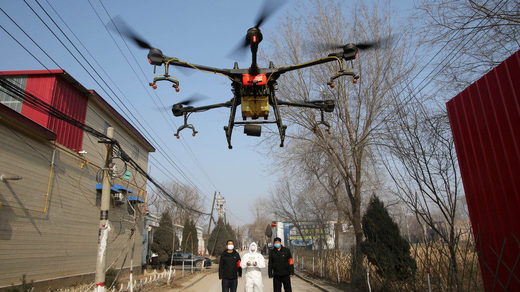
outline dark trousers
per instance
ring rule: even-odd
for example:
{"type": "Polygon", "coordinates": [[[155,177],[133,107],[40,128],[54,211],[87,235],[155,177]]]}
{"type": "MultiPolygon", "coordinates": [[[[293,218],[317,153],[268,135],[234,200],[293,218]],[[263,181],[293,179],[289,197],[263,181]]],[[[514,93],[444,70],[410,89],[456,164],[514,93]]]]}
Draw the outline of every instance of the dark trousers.
{"type": "Polygon", "coordinates": [[[237,279],[222,279],[222,292],[236,292],[238,283],[237,279]]]}
{"type": "Polygon", "coordinates": [[[273,279],[273,288],[274,292],[281,292],[282,290],[281,291],[283,283],[284,291],[287,292],[292,292],[291,282],[289,274],[285,276],[274,276],[273,279]]]}

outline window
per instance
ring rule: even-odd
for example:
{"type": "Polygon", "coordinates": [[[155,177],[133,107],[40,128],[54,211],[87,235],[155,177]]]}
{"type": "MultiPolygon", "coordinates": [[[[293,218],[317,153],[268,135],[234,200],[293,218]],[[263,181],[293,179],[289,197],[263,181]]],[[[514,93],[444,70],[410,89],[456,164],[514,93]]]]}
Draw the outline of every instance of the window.
{"type": "MultiPolygon", "coordinates": [[[[11,92],[4,88],[5,87],[0,86],[0,103],[1,103],[14,110],[20,113],[22,108],[22,101],[17,98],[13,97],[11,92]]],[[[13,83],[25,91],[26,86],[27,78],[26,76],[21,76],[19,77],[12,77],[6,78],[7,81],[13,83]]]]}

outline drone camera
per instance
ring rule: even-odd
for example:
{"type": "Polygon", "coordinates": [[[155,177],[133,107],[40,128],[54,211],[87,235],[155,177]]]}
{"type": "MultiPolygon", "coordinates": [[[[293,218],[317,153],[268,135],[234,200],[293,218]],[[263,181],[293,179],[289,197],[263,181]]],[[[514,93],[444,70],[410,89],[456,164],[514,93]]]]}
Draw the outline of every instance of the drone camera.
{"type": "Polygon", "coordinates": [[[245,125],[244,128],[244,133],[249,136],[253,136],[260,137],[261,135],[261,126],[259,125],[245,125]]]}

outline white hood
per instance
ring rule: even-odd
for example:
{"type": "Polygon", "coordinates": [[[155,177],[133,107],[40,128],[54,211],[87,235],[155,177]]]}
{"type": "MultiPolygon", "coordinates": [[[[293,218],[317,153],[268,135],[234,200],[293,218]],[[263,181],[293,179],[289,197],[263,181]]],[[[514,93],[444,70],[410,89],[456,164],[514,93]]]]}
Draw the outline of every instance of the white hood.
{"type": "Polygon", "coordinates": [[[258,247],[256,243],[254,242],[253,241],[250,245],[249,250],[249,252],[254,253],[258,251],[258,247]],[[254,247],[254,252],[253,250],[254,247]]]}

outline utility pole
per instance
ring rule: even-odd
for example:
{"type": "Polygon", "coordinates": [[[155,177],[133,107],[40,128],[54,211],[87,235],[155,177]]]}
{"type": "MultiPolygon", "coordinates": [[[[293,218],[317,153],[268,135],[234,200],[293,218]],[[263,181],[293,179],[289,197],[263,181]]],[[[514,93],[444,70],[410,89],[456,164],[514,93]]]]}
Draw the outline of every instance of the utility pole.
{"type": "MultiPolygon", "coordinates": [[[[105,143],[107,149],[105,163],[103,171],[103,180],[100,211],[100,217],[98,237],[98,242],[96,266],[95,281],[96,285],[95,292],[105,292],[105,280],[106,258],[106,252],[110,227],[108,219],[108,213],[110,205],[111,186],[109,177],[110,175],[109,168],[112,162],[113,150],[113,144],[112,140],[107,141],[102,141],[99,143],[105,143]]],[[[114,127],[107,127],[107,137],[111,139],[114,137],[114,127]]]]}
{"type": "MultiPolygon", "coordinates": [[[[213,219],[213,213],[216,197],[216,192],[215,190],[214,194],[211,211],[210,214],[209,222],[208,226],[207,235],[206,248],[208,251],[209,253],[209,240],[211,227],[211,223],[213,219]]],[[[203,256],[204,258],[205,251],[203,251],[203,256]]],[[[204,264],[204,261],[203,262],[204,264]]]]}

